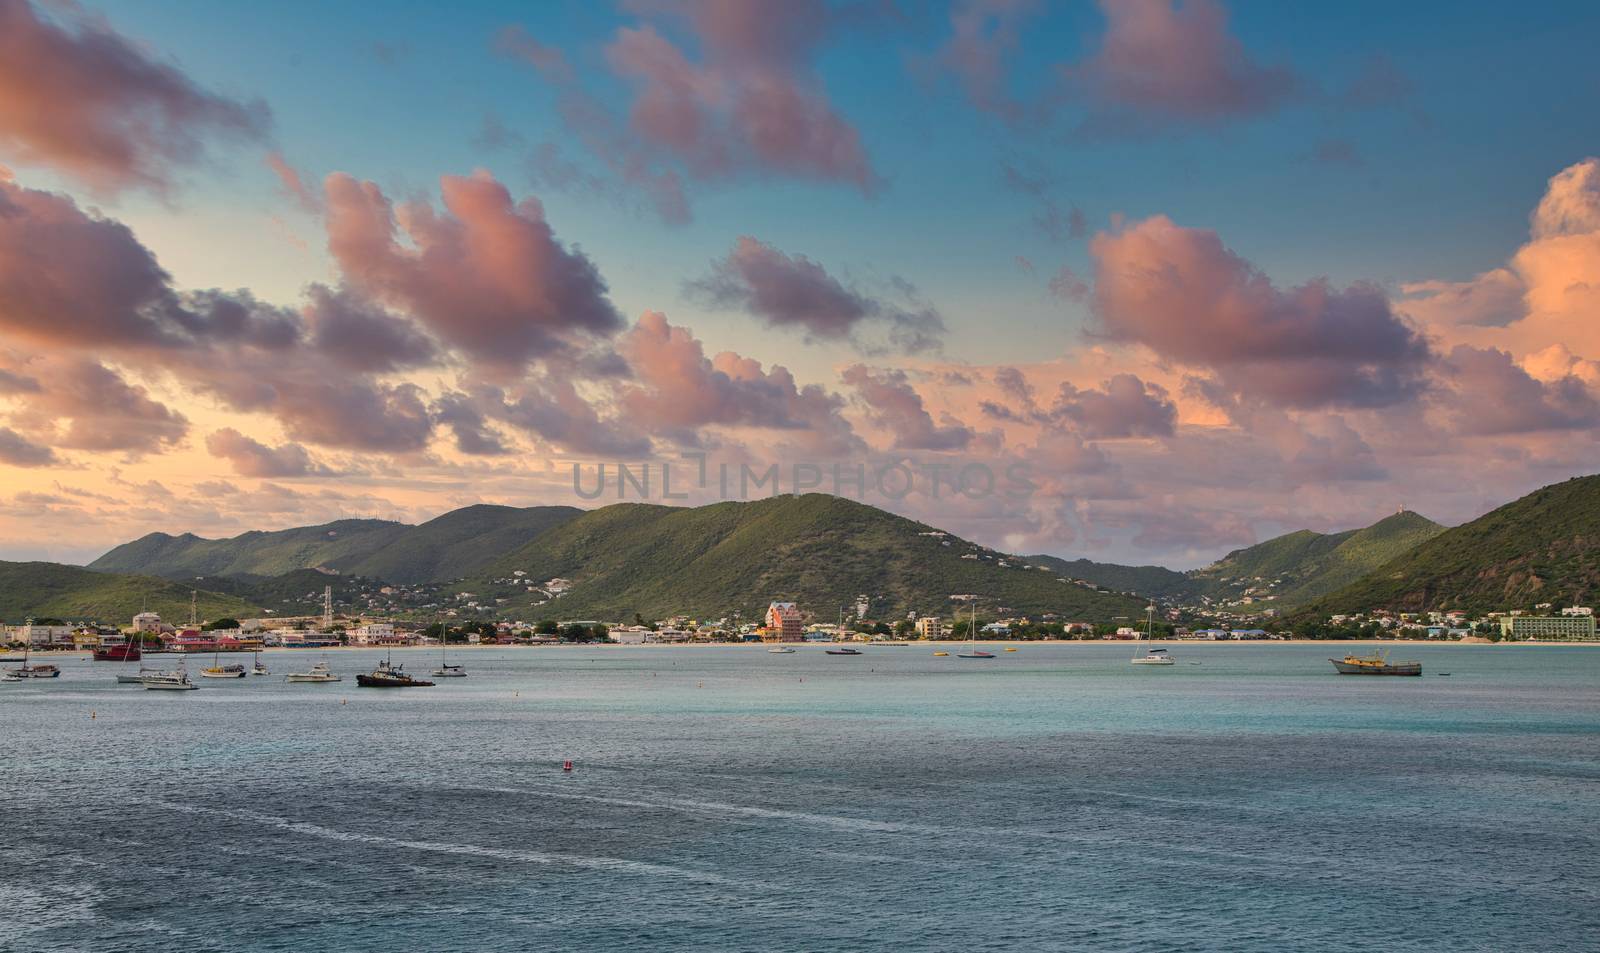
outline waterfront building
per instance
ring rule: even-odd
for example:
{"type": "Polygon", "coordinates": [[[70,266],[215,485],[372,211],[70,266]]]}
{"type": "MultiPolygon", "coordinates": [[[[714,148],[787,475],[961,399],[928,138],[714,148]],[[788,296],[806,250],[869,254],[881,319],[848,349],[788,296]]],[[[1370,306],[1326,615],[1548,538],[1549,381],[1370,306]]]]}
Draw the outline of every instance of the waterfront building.
{"type": "Polygon", "coordinates": [[[799,642],[804,640],[804,622],[802,614],[794,602],[774,602],[769,605],[765,619],[766,627],[769,631],[768,641],[799,642]]]}
{"type": "Polygon", "coordinates": [[[1502,636],[1512,640],[1568,641],[1594,641],[1596,637],[1596,625],[1594,615],[1529,616],[1525,615],[1514,615],[1500,619],[1502,636]]]}
{"type": "Polygon", "coordinates": [[[928,640],[938,640],[942,638],[945,630],[941,618],[931,616],[917,619],[915,623],[915,630],[920,638],[928,640]]]}
{"type": "Polygon", "coordinates": [[[162,628],[162,620],[156,612],[145,611],[135,615],[132,620],[133,631],[140,634],[151,633],[159,633],[162,628]]]}

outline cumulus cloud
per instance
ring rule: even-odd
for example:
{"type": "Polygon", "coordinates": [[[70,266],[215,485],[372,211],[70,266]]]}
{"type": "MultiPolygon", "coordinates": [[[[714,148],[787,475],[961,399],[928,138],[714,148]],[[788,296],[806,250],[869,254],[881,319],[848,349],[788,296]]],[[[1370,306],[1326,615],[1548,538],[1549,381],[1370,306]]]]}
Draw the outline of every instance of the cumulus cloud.
{"type": "Polygon", "coordinates": [[[1088,98],[1097,113],[1088,124],[1100,131],[1126,131],[1154,121],[1212,122],[1261,115],[1275,110],[1296,93],[1301,82],[1289,67],[1264,65],[1253,58],[1228,30],[1227,10],[1215,0],[1100,0],[1108,26],[1098,49],[1083,62],[1062,68],[1070,87],[1088,98]]]}
{"type": "Polygon", "coordinates": [[[240,476],[272,478],[336,475],[332,470],[314,461],[309,452],[300,444],[288,443],[276,447],[268,446],[228,426],[212,433],[206,439],[206,448],[213,456],[227,460],[240,476]]]}
{"type": "Polygon", "coordinates": [[[179,443],[187,433],[188,421],[182,414],[151,398],[145,387],[128,383],[119,372],[89,358],[58,356],[38,356],[28,361],[27,373],[39,383],[36,389],[22,393],[20,405],[11,414],[12,425],[36,440],[58,448],[109,451],[118,450],[136,454],[159,452],[179,443]]]}
{"type": "Polygon", "coordinates": [[[864,446],[841,414],[843,400],[817,385],[798,386],[790,371],[780,365],[765,369],[761,363],[728,351],[707,359],[703,346],[688,328],[672,326],[660,312],[645,312],[618,345],[635,370],[636,383],[624,389],[619,400],[627,418],[650,428],[677,435],[680,443],[695,443],[698,429],[705,426],[744,427],[783,431],[796,445],[819,454],[854,452],[864,446]]]}
{"type": "Polygon", "coordinates": [[[1582,379],[1570,373],[1547,381],[1537,380],[1516,363],[1509,352],[1458,345],[1446,356],[1444,368],[1456,387],[1448,409],[1456,432],[1465,435],[1505,435],[1551,430],[1587,429],[1600,425],[1600,405],[1582,379]]]}
{"type": "Polygon", "coordinates": [[[957,420],[949,419],[936,423],[926,407],[922,398],[903,371],[888,369],[873,369],[857,364],[845,369],[842,375],[844,382],[854,388],[874,424],[891,435],[893,448],[899,450],[953,451],[968,448],[978,435],[957,420]]]}
{"type": "Polygon", "coordinates": [[[490,426],[479,406],[466,394],[451,392],[440,396],[432,405],[432,412],[436,421],[450,429],[457,450],[465,454],[477,456],[494,456],[507,454],[513,451],[490,426]]]}
{"type": "Polygon", "coordinates": [[[424,202],[405,203],[397,211],[377,186],[338,172],[326,178],[328,245],[348,283],[374,298],[411,313],[441,339],[485,365],[514,369],[530,360],[564,350],[583,339],[607,335],[623,325],[597,267],[579,249],[570,249],[556,237],[539,202],[531,198],[514,203],[508,190],[486,172],[441,178],[443,213],[424,202]]]}
{"type": "Polygon", "coordinates": [[[1062,383],[1053,412],[1072,421],[1080,432],[1090,438],[1110,438],[1152,436],[1170,436],[1175,432],[1176,408],[1163,387],[1142,380],[1133,374],[1118,374],[1106,381],[1100,389],[1080,389],[1069,383],[1062,383]]]}
{"type": "Polygon", "coordinates": [[[244,103],[204,90],[172,64],[158,61],[97,17],[92,17],[73,4],[52,4],[48,17],[27,0],[0,0],[0,150],[22,163],[56,168],[105,193],[136,187],[166,189],[174,170],[205,159],[208,140],[262,141],[271,125],[268,110],[261,102],[244,103]]]}
{"type": "Polygon", "coordinates": [[[710,275],[688,283],[689,293],[713,306],[740,308],[772,327],[799,327],[818,339],[852,339],[865,321],[886,321],[890,343],[910,353],[936,348],[945,325],[937,312],[919,299],[915,288],[902,280],[893,284],[908,301],[906,308],[843,284],[806,255],[790,255],[750,236],[740,236],[728,256],[713,262],[710,275]]]}
{"type": "Polygon", "coordinates": [[[1431,353],[1420,334],[1391,310],[1387,297],[1377,288],[1360,284],[1340,290],[1321,278],[1292,289],[1280,289],[1252,265],[1226,248],[1215,232],[1181,227],[1161,215],[1095,237],[1090,248],[1096,264],[1092,303],[1102,333],[1113,340],[1143,344],[1165,359],[1216,370],[1235,389],[1297,407],[1390,405],[1413,397],[1423,387],[1422,370],[1431,353]]]}
{"type": "Polygon", "coordinates": [[[436,345],[411,322],[391,314],[348,288],[335,289],[313,283],[307,290],[307,302],[303,311],[312,346],[342,367],[363,372],[390,371],[429,364],[438,358],[436,345]]]}

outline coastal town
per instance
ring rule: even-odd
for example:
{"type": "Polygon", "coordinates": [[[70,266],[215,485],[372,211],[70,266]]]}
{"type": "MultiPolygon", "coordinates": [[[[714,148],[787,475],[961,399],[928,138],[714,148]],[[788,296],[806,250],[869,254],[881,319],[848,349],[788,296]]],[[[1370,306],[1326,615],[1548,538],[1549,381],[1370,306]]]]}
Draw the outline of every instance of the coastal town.
{"type": "MultiPolygon", "coordinates": [[[[980,619],[910,614],[893,620],[867,619],[865,595],[855,606],[840,608],[834,621],[823,621],[792,601],[773,601],[759,620],[741,621],[736,613],[712,620],[680,615],[650,621],[637,614],[632,620],[551,619],[495,619],[488,613],[449,609],[433,620],[416,613],[335,611],[331,586],[324,589],[324,610],[321,614],[170,622],[151,610],[137,613],[126,626],[42,618],[4,625],[0,644],[37,651],[105,652],[119,646],[138,645],[146,652],[196,653],[251,652],[276,648],[394,647],[442,644],[551,645],[565,643],[664,644],[942,641],[946,640],[1047,641],[1137,640],[1145,634],[1139,625],[1066,620],[1050,613],[980,619]]],[[[1162,609],[1149,634],[1155,638],[1192,642],[1372,639],[1477,642],[1590,642],[1600,640],[1592,607],[1539,604],[1532,611],[1512,610],[1470,617],[1462,611],[1388,612],[1331,615],[1326,621],[1293,628],[1259,617],[1244,617],[1220,624],[1185,624],[1193,610],[1176,607],[1162,609]]],[[[951,598],[970,605],[977,597],[965,593],[951,598]]]]}

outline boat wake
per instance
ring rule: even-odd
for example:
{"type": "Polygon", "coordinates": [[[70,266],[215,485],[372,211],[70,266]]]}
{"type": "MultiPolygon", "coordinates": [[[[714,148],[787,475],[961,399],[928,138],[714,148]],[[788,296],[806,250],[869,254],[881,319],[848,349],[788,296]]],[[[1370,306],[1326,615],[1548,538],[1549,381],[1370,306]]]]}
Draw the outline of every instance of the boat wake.
{"type": "Polygon", "coordinates": [[[547,853],[455,843],[415,840],[340,830],[287,818],[245,811],[227,810],[153,800],[151,806],[188,814],[216,816],[254,823],[296,834],[331,841],[395,847],[433,853],[478,857],[546,866],[563,865],[610,872],[723,885],[738,883],[744,886],[748,881],[733,881],[719,875],[691,869],[619,858],[547,853]]]}

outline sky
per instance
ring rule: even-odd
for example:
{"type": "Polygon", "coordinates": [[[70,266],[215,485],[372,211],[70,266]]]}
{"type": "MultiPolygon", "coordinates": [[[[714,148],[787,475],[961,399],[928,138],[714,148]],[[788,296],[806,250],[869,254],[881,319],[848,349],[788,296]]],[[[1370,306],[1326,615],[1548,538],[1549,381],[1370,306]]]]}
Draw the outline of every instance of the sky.
{"type": "Polygon", "coordinates": [[[1007,551],[1192,568],[1274,534],[1361,527],[1404,507],[1455,525],[1544,484],[1595,471],[1600,418],[1600,82],[1594,4],[1292,4],[1167,0],[910,2],[673,0],[556,4],[71,3],[0,0],[0,558],[81,562],[150,531],[220,536],[359,516],[419,521],[470,503],[602,505],[619,499],[686,504],[763,495],[809,489],[846,494],[1007,551]]]}

